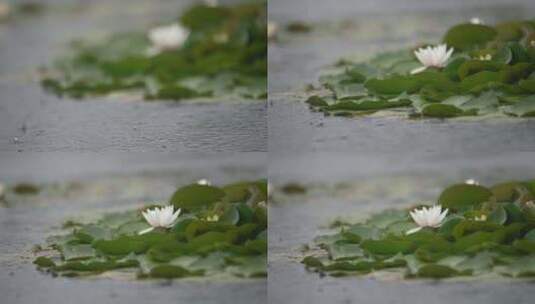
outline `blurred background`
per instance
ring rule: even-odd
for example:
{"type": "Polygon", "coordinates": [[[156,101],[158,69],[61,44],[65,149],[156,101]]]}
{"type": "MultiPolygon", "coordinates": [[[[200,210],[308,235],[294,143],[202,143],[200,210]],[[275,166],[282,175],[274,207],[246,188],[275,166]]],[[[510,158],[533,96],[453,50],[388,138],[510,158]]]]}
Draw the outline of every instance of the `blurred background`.
{"type": "MultiPolygon", "coordinates": [[[[146,31],[153,27],[176,21],[183,11],[191,5],[205,1],[175,0],[94,0],[86,1],[54,0],[32,1],[18,0],[10,1],[2,0],[0,4],[0,113],[0,151],[16,151],[20,152],[37,151],[128,151],[177,152],[200,151],[267,151],[267,135],[266,108],[264,102],[237,102],[231,99],[224,102],[205,104],[162,102],[143,102],[129,98],[89,98],[74,101],[68,98],[59,98],[43,91],[40,85],[39,68],[52,65],[56,59],[67,52],[73,40],[99,40],[117,32],[146,31]]],[[[238,1],[218,1],[222,4],[234,3],[238,1]]]]}

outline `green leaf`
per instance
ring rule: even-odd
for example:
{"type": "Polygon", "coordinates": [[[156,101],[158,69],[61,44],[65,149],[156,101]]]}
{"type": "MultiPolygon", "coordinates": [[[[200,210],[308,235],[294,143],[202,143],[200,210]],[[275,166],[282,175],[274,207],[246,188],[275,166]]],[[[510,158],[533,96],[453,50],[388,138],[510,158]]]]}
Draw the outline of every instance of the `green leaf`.
{"type": "Polygon", "coordinates": [[[449,187],[444,190],[439,197],[438,202],[442,207],[454,210],[458,210],[463,209],[472,208],[476,207],[482,203],[487,201],[491,198],[492,194],[490,190],[482,186],[476,185],[462,184],[458,184],[449,187]]]}
{"type": "Polygon", "coordinates": [[[225,192],[218,188],[213,186],[201,185],[194,184],[192,185],[186,186],[179,189],[174,193],[170,200],[171,204],[172,204],[177,208],[182,208],[189,211],[193,211],[207,207],[220,200],[225,196],[225,192]]]}
{"type": "Polygon", "coordinates": [[[349,111],[360,111],[377,110],[391,108],[395,108],[407,106],[411,104],[410,100],[391,101],[381,100],[370,100],[362,99],[364,100],[352,101],[347,100],[339,102],[329,106],[324,107],[325,110],[332,111],[340,111],[344,110],[349,111]]]}
{"type": "Polygon", "coordinates": [[[495,38],[497,34],[497,31],[491,27],[483,25],[477,24],[460,24],[449,29],[444,38],[444,42],[450,47],[454,47],[455,51],[464,51],[473,49],[478,47],[482,47],[495,38]]]}
{"type": "Polygon", "coordinates": [[[317,258],[312,256],[307,256],[300,262],[306,265],[307,267],[316,268],[321,268],[323,267],[323,263],[317,258]]]}
{"type": "Polygon", "coordinates": [[[504,107],[503,108],[504,113],[506,113],[514,116],[523,117],[531,117],[535,116],[535,95],[530,95],[526,97],[525,97],[518,102],[512,105],[504,107]]]}
{"type": "Polygon", "coordinates": [[[135,260],[115,261],[109,261],[92,260],[83,262],[75,261],[71,261],[55,267],[54,270],[59,271],[68,271],[93,272],[100,272],[107,271],[115,269],[128,268],[136,267],[140,264],[135,260]]]}
{"type": "Polygon", "coordinates": [[[463,115],[463,111],[455,106],[446,104],[436,103],[430,103],[432,104],[425,105],[422,109],[422,115],[429,117],[444,118],[448,118],[455,117],[463,115]]]}
{"type": "Polygon", "coordinates": [[[219,219],[219,222],[222,223],[228,224],[235,225],[239,222],[240,218],[240,214],[238,210],[235,206],[229,206],[223,214],[219,219]]]}
{"type": "Polygon", "coordinates": [[[404,253],[404,254],[413,252],[415,248],[412,242],[401,240],[365,240],[360,245],[363,249],[372,254],[377,255],[394,255],[398,253],[404,253]]]}
{"type": "Polygon", "coordinates": [[[88,244],[84,244],[76,245],[67,244],[63,246],[62,246],[61,250],[63,257],[66,261],[75,260],[87,259],[95,256],[95,251],[92,246],[88,244]]]}
{"type": "Polygon", "coordinates": [[[319,107],[328,106],[328,103],[322,98],[318,96],[310,96],[305,102],[309,104],[310,106],[319,107]]]}
{"type": "Polygon", "coordinates": [[[500,269],[502,273],[510,275],[514,277],[531,277],[535,276],[535,255],[528,255],[530,256],[519,257],[514,260],[509,264],[507,266],[500,269]]]}
{"type": "Polygon", "coordinates": [[[384,79],[380,79],[376,78],[370,79],[365,83],[365,87],[370,91],[377,94],[382,95],[398,95],[404,92],[408,93],[408,94],[416,92],[420,86],[419,82],[415,79],[411,77],[396,75],[394,75],[384,79]]]}
{"type": "Polygon", "coordinates": [[[461,82],[460,86],[463,92],[468,92],[479,91],[483,88],[492,88],[492,86],[503,83],[503,73],[500,72],[482,71],[466,77],[461,82]]]}
{"type": "Polygon", "coordinates": [[[487,220],[490,222],[492,222],[501,225],[505,224],[505,223],[507,219],[507,214],[503,206],[499,205],[494,208],[489,215],[487,220]]]}
{"type": "Polygon", "coordinates": [[[535,94],[535,79],[521,79],[518,84],[520,88],[531,94],[535,94]]]}
{"type": "Polygon", "coordinates": [[[352,83],[343,82],[334,84],[331,88],[335,94],[336,98],[341,100],[342,99],[347,99],[364,97],[368,95],[367,91],[365,87],[362,83],[352,83]]]}
{"type": "Polygon", "coordinates": [[[497,32],[497,39],[501,41],[516,41],[520,40],[523,36],[524,34],[522,26],[523,25],[519,22],[514,21],[510,22],[503,22],[496,25],[495,28],[497,32]]]}
{"type": "Polygon", "coordinates": [[[516,222],[523,222],[524,218],[523,214],[521,210],[516,204],[512,203],[508,203],[503,205],[504,208],[507,214],[507,222],[508,224],[516,222]]]}
{"type": "Polygon", "coordinates": [[[524,239],[532,241],[535,241],[535,228],[531,230],[524,236],[524,239]]]}
{"type": "Polygon", "coordinates": [[[450,267],[442,265],[432,264],[427,264],[418,269],[417,276],[425,278],[431,278],[438,279],[451,277],[460,275],[460,273],[454,269],[450,267]]]}
{"type": "Polygon", "coordinates": [[[234,257],[230,259],[232,266],[228,267],[228,272],[240,277],[267,277],[267,255],[261,255],[259,256],[253,256],[249,257],[245,256],[241,257],[234,257]]]}
{"type": "Polygon", "coordinates": [[[509,181],[511,182],[506,182],[494,185],[489,189],[492,191],[493,195],[497,202],[514,202],[519,195],[519,190],[526,188],[519,182],[513,181],[509,181]]]}
{"type": "Polygon", "coordinates": [[[468,76],[484,71],[497,72],[505,68],[506,65],[498,63],[491,61],[473,60],[469,60],[464,62],[459,66],[458,71],[458,76],[460,80],[464,80],[468,76]]]}
{"type": "Polygon", "coordinates": [[[522,240],[516,240],[513,244],[514,247],[519,250],[530,254],[535,254],[535,242],[534,240],[524,239],[522,240]]]}
{"type": "MultiPolygon", "coordinates": [[[[373,268],[375,264],[375,263],[368,261],[364,261],[356,262],[356,263],[344,261],[339,261],[341,262],[335,262],[331,264],[327,265],[323,267],[323,270],[330,271],[346,271],[355,272],[366,273],[370,272],[373,268]]],[[[335,272],[330,274],[337,276],[342,273],[335,272]]]]}
{"type": "Polygon", "coordinates": [[[464,236],[473,233],[483,231],[492,232],[501,229],[501,225],[492,222],[484,221],[480,221],[464,220],[455,226],[452,234],[457,240],[464,236]]]}
{"type": "Polygon", "coordinates": [[[353,244],[341,242],[335,242],[327,247],[330,255],[331,259],[336,260],[340,260],[351,259],[364,256],[364,252],[358,244],[353,244]]]}
{"type": "Polygon", "coordinates": [[[454,230],[456,226],[464,220],[465,219],[461,217],[456,215],[454,216],[448,216],[440,227],[439,229],[440,233],[446,236],[452,236],[454,230]]]}
{"type": "Polygon", "coordinates": [[[44,268],[48,268],[56,266],[54,262],[50,258],[41,256],[35,259],[33,263],[39,267],[44,268]]]}
{"type": "Polygon", "coordinates": [[[479,96],[466,101],[466,102],[455,105],[465,112],[469,112],[471,111],[475,112],[479,115],[483,115],[492,113],[496,112],[499,105],[499,100],[497,94],[493,91],[488,91],[483,93],[479,96]]]}

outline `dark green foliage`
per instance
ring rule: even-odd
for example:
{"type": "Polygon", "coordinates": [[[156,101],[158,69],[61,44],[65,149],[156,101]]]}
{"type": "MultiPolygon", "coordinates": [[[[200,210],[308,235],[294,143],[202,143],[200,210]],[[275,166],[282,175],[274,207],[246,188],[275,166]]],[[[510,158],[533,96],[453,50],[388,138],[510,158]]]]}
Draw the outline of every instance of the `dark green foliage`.
{"type": "Polygon", "coordinates": [[[55,265],[55,263],[49,258],[41,256],[36,259],[35,259],[33,263],[39,267],[46,268],[54,267],[55,265]]]}
{"type": "Polygon", "coordinates": [[[313,241],[319,248],[310,248],[314,254],[306,256],[302,261],[309,270],[323,272],[333,276],[360,275],[389,268],[407,277],[414,277],[438,279],[460,276],[477,276],[491,273],[516,277],[533,276],[535,272],[535,222],[527,220],[535,210],[535,206],[530,200],[535,194],[531,181],[525,182],[513,181],[499,184],[489,188],[481,186],[459,184],[448,187],[442,193],[438,201],[443,206],[450,208],[450,212],[439,228],[427,227],[410,234],[406,233],[417,226],[409,216],[409,210],[387,210],[369,217],[364,223],[344,224],[336,234],[320,236],[313,241]],[[324,252],[318,255],[318,249],[324,252]]]}
{"type": "Polygon", "coordinates": [[[467,116],[499,114],[520,117],[535,117],[534,87],[535,63],[535,49],[531,44],[535,39],[535,28],[530,21],[514,21],[491,26],[472,24],[461,24],[453,27],[445,34],[444,43],[456,50],[444,68],[428,68],[424,71],[416,74],[410,72],[421,65],[412,51],[404,50],[380,54],[366,63],[352,63],[348,61],[341,61],[337,66],[338,72],[320,77],[319,82],[333,93],[313,96],[306,101],[311,108],[337,116],[353,116],[366,115],[388,109],[407,113],[412,118],[424,117],[449,118],[467,116]]]}

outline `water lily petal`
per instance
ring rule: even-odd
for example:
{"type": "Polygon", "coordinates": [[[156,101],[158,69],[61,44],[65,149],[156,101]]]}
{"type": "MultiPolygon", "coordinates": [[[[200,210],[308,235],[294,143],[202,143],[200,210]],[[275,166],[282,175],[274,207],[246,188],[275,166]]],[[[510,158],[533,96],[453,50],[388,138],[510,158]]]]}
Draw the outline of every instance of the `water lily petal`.
{"type": "Polygon", "coordinates": [[[423,227],[417,227],[412,229],[411,229],[406,232],[406,236],[407,235],[420,231],[423,227]]]}
{"type": "Polygon", "coordinates": [[[150,227],[148,228],[143,230],[138,233],[140,235],[153,231],[155,229],[154,227],[150,227]]]}

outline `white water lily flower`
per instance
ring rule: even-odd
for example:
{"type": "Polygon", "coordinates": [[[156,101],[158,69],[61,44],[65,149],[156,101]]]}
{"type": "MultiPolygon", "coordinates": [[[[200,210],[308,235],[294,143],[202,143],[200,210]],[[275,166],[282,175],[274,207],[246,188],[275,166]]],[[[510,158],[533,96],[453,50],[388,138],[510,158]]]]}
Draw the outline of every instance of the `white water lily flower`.
{"type": "Polygon", "coordinates": [[[189,37],[190,31],[184,27],[177,23],[166,26],[157,27],[150,30],[148,34],[148,37],[152,44],[149,54],[157,54],[163,51],[177,49],[181,47],[187,39],[189,37]]]}
{"type": "Polygon", "coordinates": [[[466,181],[465,179],[465,184],[472,185],[479,185],[479,182],[474,179],[467,179],[466,181]]]}
{"type": "Polygon", "coordinates": [[[483,24],[483,22],[480,18],[476,17],[474,17],[470,19],[470,23],[473,24],[483,24]]]}
{"type": "Polygon", "coordinates": [[[205,185],[210,186],[211,184],[211,182],[207,179],[199,179],[196,183],[199,185],[205,185]]]}
{"type": "Polygon", "coordinates": [[[419,227],[410,230],[405,233],[407,234],[411,234],[416,232],[420,230],[425,227],[437,228],[441,225],[448,212],[448,208],[443,211],[441,205],[437,205],[432,207],[426,208],[428,207],[423,207],[420,209],[414,209],[410,214],[412,218],[419,227]]]}
{"type": "Polygon", "coordinates": [[[435,47],[429,46],[425,48],[421,48],[415,51],[414,53],[417,58],[422,64],[423,66],[415,69],[411,71],[411,74],[419,73],[430,67],[434,67],[441,68],[445,67],[447,62],[451,56],[453,52],[454,48],[447,49],[447,44],[443,44],[435,47]]]}
{"type": "Polygon", "coordinates": [[[160,208],[156,207],[153,209],[148,209],[141,213],[145,219],[152,227],[146,229],[139,232],[140,235],[147,233],[157,228],[170,228],[173,226],[181,211],[180,209],[173,213],[174,208],[171,204],[170,206],[162,207],[160,208]]]}

